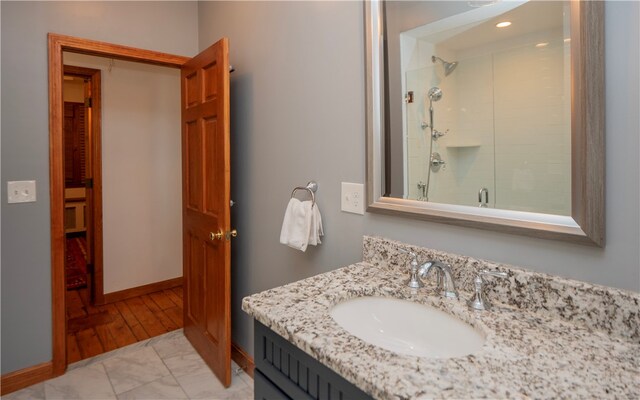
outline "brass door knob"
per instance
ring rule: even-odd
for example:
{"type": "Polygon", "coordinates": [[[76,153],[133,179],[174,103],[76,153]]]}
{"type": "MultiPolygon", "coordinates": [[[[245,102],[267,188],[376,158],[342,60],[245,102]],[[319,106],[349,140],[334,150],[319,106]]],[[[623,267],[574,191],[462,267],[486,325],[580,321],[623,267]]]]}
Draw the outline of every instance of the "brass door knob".
{"type": "Polygon", "coordinates": [[[229,240],[233,237],[237,237],[237,231],[238,230],[234,229],[230,231],[228,231],[223,233],[222,231],[218,232],[219,233],[210,232],[209,237],[211,241],[224,239],[229,240]]]}
{"type": "Polygon", "coordinates": [[[223,232],[213,233],[215,232],[210,232],[209,237],[211,241],[218,240],[222,240],[222,239],[224,236],[223,232]]]}

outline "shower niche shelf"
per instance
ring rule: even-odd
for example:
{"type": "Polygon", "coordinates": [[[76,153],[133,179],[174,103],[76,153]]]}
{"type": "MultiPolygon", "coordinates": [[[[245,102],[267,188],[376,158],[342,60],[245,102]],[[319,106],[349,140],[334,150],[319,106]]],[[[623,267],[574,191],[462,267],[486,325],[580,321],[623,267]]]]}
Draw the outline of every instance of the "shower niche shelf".
{"type": "Polygon", "coordinates": [[[471,142],[461,141],[459,142],[447,143],[445,147],[453,149],[470,148],[476,148],[481,146],[481,144],[477,142],[471,142]]]}

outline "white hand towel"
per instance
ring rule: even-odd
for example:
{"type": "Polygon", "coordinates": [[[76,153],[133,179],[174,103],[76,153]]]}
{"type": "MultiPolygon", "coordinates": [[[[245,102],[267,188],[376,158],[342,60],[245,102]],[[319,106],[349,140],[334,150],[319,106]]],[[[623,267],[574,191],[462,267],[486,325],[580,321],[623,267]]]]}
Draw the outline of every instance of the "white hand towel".
{"type": "Polygon", "coordinates": [[[280,243],[284,244],[298,250],[305,252],[310,240],[313,217],[312,206],[311,201],[301,201],[295,198],[291,198],[286,210],[282,226],[280,238],[280,243]]]}
{"type": "Polygon", "coordinates": [[[323,226],[322,221],[321,215],[316,203],[315,211],[317,215],[317,220],[318,222],[317,227],[318,239],[318,243],[321,243],[319,237],[320,236],[324,236],[323,226]]]}
{"type": "Polygon", "coordinates": [[[314,245],[321,244],[320,236],[324,235],[323,231],[321,215],[318,207],[315,203],[312,208],[312,227],[311,225],[309,244],[314,245]]]}

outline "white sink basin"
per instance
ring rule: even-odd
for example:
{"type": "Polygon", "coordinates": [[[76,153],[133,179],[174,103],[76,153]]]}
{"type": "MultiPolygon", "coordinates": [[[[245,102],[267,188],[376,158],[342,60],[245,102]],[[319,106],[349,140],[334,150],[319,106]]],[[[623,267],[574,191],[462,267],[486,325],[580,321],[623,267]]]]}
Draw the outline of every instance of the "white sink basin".
{"type": "Polygon", "coordinates": [[[422,357],[443,358],[459,357],[471,354],[479,350],[484,344],[485,336],[468,324],[451,315],[432,307],[404,300],[381,297],[361,297],[345,301],[334,306],[330,311],[332,318],[344,329],[355,336],[369,343],[397,353],[422,357]]]}

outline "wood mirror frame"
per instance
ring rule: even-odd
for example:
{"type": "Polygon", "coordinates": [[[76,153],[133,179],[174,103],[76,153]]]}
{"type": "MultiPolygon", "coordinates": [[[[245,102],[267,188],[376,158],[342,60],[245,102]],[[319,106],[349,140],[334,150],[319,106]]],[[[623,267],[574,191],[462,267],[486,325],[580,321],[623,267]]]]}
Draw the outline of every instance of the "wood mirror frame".
{"type": "Polygon", "coordinates": [[[434,203],[382,196],[384,171],[383,138],[384,117],[382,110],[384,95],[384,55],[382,43],[384,21],[380,1],[364,1],[366,83],[367,211],[420,219],[435,222],[596,246],[603,247],[605,238],[604,192],[605,161],[604,46],[604,2],[571,1],[571,112],[571,216],[558,216],[534,213],[434,203]]]}

